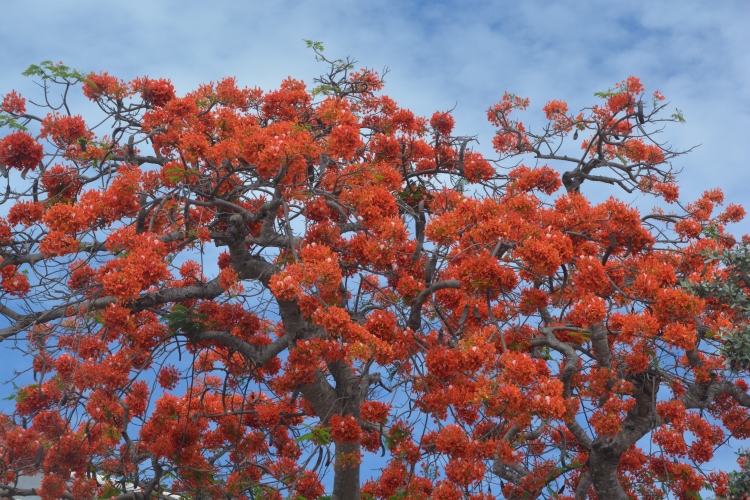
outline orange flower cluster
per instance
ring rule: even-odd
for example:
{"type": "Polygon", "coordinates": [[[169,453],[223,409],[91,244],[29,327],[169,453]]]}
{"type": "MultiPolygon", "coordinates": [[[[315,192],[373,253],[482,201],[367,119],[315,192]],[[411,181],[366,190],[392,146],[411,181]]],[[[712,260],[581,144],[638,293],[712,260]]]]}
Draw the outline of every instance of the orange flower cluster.
{"type": "Polygon", "coordinates": [[[2,279],[2,284],[3,290],[15,296],[23,296],[28,294],[31,289],[29,282],[26,276],[18,272],[17,266],[13,265],[4,265],[0,270],[0,279],[2,279]]]}
{"type": "Polygon", "coordinates": [[[11,207],[8,213],[8,222],[12,225],[22,225],[27,228],[40,221],[44,214],[44,206],[41,202],[24,201],[16,204],[11,207]]]}
{"type": "Polygon", "coordinates": [[[174,87],[169,80],[163,79],[136,78],[131,84],[132,88],[140,93],[141,98],[152,106],[160,108],[164,106],[175,97],[174,87]]]}
{"type": "Polygon", "coordinates": [[[50,138],[57,147],[64,150],[73,145],[77,145],[79,140],[87,142],[94,136],[88,129],[85,122],[81,116],[67,116],[56,113],[51,113],[42,120],[40,138],[50,138]]]}
{"type": "Polygon", "coordinates": [[[71,200],[75,198],[83,186],[83,181],[80,179],[77,171],[69,166],[61,165],[54,165],[46,169],[40,180],[41,186],[47,191],[50,198],[57,198],[65,200],[71,200]]]}
{"type": "Polygon", "coordinates": [[[83,86],[83,92],[86,97],[92,101],[96,101],[104,98],[109,99],[121,99],[131,95],[131,91],[129,85],[122,81],[110,75],[106,72],[97,74],[91,73],[86,79],[83,86]]]}
{"type": "MultiPolygon", "coordinates": [[[[97,138],[82,117],[42,112],[41,144],[26,132],[13,132],[0,139],[0,162],[30,175],[28,193],[17,193],[0,225],[0,277],[6,298],[8,331],[29,331],[27,350],[35,382],[16,391],[16,413],[26,427],[0,415],[0,479],[12,485],[19,473],[43,471],[42,496],[96,498],[106,493],[86,475],[91,466],[129,482],[152,456],[170,470],[172,493],[215,498],[315,498],[329,494],[318,474],[358,469],[365,452],[386,454],[387,465],[358,491],[334,492],[339,497],[490,500],[500,496],[511,498],[547,494],[570,499],[605,447],[649,434],[659,453],[635,447],[636,439],[617,449],[616,479],[630,497],[657,497],[664,487],[685,499],[706,486],[726,492],[726,474],[701,475],[686,465],[707,463],[726,437],[749,438],[748,409],[730,388],[747,393],[746,368],[725,367],[726,331],[746,326],[742,312],[711,293],[693,292],[689,283],[735,281],[738,296],[749,292],[732,267],[706,257],[739,246],[725,227],[744,218],[744,208],[730,204],[722,211],[723,193],[712,189],[684,205],[668,163],[677,154],[643,138],[659,108],[643,102],[644,86],[632,76],[600,96],[603,101],[576,116],[565,101],[551,100],[542,109],[549,123],[541,134],[531,134],[515,114],[530,107],[529,100],[507,93],[487,113],[497,131],[492,145],[502,157],[530,154],[538,164],[501,170],[454,133],[456,121],[448,111],[421,118],[378,92],[383,85],[376,73],[366,70],[338,74],[335,86],[323,78],[314,92],[291,77],[271,92],[242,87],[230,77],[178,96],[170,80],[139,78],[126,82],[104,73],[86,75],[82,92],[110,117],[129,112],[133,143],[121,144],[120,133],[97,138]],[[600,180],[663,198],[675,212],[645,214],[615,197],[596,203],[586,198],[587,188],[600,180]],[[582,160],[557,155],[559,140],[587,132],[582,160]],[[608,179],[600,167],[620,167],[631,175],[608,179]],[[46,149],[60,162],[42,166],[46,149]]],[[[14,91],[2,99],[3,113],[25,114],[25,100],[14,91]]]]}
{"type": "Polygon", "coordinates": [[[12,91],[3,97],[2,103],[0,103],[0,109],[5,112],[16,115],[23,115],[26,111],[26,99],[19,94],[15,91],[12,91]]]}
{"type": "Polygon", "coordinates": [[[546,166],[538,167],[532,169],[522,165],[510,171],[509,177],[514,180],[512,187],[513,190],[524,191],[529,191],[537,189],[549,195],[557,191],[562,185],[558,173],[554,170],[546,166]]]}
{"type": "Polygon", "coordinates": [[[0,142],[0,162],[7,167],[17,169],[25,173],[31,170],[36,170],[44,156],[43,148],[32,136],[22,131],[18,131],[7,135],[0,142]]]}
{"type": "Polygon", "coordinates": [[[335,415],[328,420],[328,422],[331,428],[331,435],[336,441],[345,442],[356,442],[360,438],[361,430],[357,422],[357,419],[350,415],[345,417],[335,415]]]}

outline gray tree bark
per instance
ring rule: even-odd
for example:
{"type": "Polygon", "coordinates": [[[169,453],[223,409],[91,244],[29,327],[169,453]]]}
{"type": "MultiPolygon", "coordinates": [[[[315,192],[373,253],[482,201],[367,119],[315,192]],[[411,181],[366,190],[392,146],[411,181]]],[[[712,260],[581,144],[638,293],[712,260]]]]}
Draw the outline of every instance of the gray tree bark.
{"type": "Polygon", "coordinates": [[[359,500],[360,482],[360,470],[359,459],[360,447],[359,443],[336,443],[336,454],[334,468],[334,482],[332,496],[332,500],[359,500]],[[340,460],[343,455],[350,457],[356,457],[356,464],[350,459],[340,460]]]}

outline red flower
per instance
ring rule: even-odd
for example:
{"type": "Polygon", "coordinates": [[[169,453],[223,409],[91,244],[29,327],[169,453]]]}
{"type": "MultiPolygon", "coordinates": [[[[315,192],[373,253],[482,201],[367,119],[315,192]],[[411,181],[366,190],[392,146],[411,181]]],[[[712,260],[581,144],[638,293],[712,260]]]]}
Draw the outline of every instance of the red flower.
{"type": "Polygon", "coordinates": [[[55,165],[46,170],[41,177],[41,186],[46,189],[50,197],[58,197],[64,199],[72,199],[76,197],[83,184],[76,170],[70,167],[61,165],[55,165]]]}
{"type": "Polygon", "coordinates": [[[25,275],[17,272],[17,267],[14,265],[7,265],[0,270],[0,277],[2,277],[2,286],[5,291],[15,296],[23,296],[29,293],[30,289],[29,283],[25,275]]]}
{"type": "Polygon", "coordinates": [[[178,384],[180,379],[181,373],[175,366],[171,365],[165,365],[160,371],[157,378],[159,385],[163,388],[169,390],[174,389],[178,384]]]}
{"type": "Polygon", "coordinates": [[[354,417],[350,415],[346,417],[342,417],[338,415],[335,415],[328,420],[331,427],[331,436],[338,442],[355,442],[359,440],[361,432],[359,425],[354,417]]]}
{"type": "Polygon", "coordinates": [[[20,115],[24,114],[26,110],[25,105],[26,100],[19,94],[15,91],[12,91],[5,96],[0,106],[2,109],[4,111],[11,114],[20,115]]]}
{"type": "Polygon", "coordinates": [[[567,103],[563,101],[554,100],[547,103],[543,108],[543,110],[549,120],[564,118],[567,113],[568,109],[567,103]]]}
{"type": "Polygon", "coordinates": [[[8,220],[12,225],[22,224],[26,229],[37,222],[44,216],[44,206],[41,202],[26,201],[22,201],[11,207],[8,213],[8,220]]]}
{"type": "Polygon", "coordinates": [[[164,106],[175,97],[174,87],[168,79],[151,80],[153,79],[143,78],[136,78],[132,83],[133,88],[139,91],[142,99],[155,107],[160,108],[164,106]]]}
{"type": "Polygon", "coordinates": [[[51,137],[52,141],[60,148],[65,148],[75,143],[80,139],[90,139],[93,135],[88,129],[85,122],[81,116],[66,116],[55,113],[47,115],[42,123],[41,138],[51,137]]]}
{"type": "Polygon", "coordinates": [[[131,92],[129,86],[124,82],[119,80],[115,77],[111,76],[106,72],[98,74],[91,73],[84,82],[83,89],[84,95],[91,100],[95,101],[104,97],[109,98],[117,98],[121,99],[128,96],[131,92]]]}
{"type": "Polygon", "coordinates": [[[551,194],[561,187],[560,177],[557,171],[545,165],[540,167],[530,168],[524,165],[522,165],[512,170],[508,175],[513,181],[512,187],[514,191],[528,191],[537,189],[547,194],[551,194]]]}
{"type": "Polygon", "coordinates": [[[445,112],[435,112],[430,120],[430,124],[434,130],[444,136],[449,136],[453,129],[455,124],[455,120],[453,118],[449,113],[445,112]]]}
{"type": "Polygon", "coordinates": [[[25,132],[18,131],[4,137],[0,142],[0,162],[9,168],[15,168],[21,170],[25,173],[31,170],[35,170],[43,158],[44,154],[43,148],[32,136],[25,132]]]}
{"type": "Polygon", "coordinates": [[[679,196],[679,188],[673,183],[668,183],[656,182],[653,186],[653,191],[662,195],[667,203],[672,203],[678,200],[679,196]]]}
{"type": "Polygon", "coordinates": [[[325,491],[324,488],[320,482],[316,473],[309,471],[305,471],[296,482],[295,491],[297,498],[305,498],[312,499],[321,497],[325,491]]]}

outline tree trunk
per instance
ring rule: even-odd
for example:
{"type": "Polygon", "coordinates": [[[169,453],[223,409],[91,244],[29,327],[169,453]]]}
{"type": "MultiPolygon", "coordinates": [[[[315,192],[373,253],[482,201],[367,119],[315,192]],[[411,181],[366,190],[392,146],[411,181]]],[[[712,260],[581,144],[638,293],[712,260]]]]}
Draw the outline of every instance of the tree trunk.
{"type": "Polygon", "coordinates": [[[360,445],[358,441],[357,443],[337,443],[335,449],[334,480],[334,484],[332,496],[332,500],[360,500],[360,445]]]}
{"type": "Polygon", "coordinates": [[[611,500],[629,500],[628,496],[623,489],[619,481],[617,472],[620,458],[611,448],[610,444],[599,438],[594,441],[591,453],[589,457],[589,472],[597,498],[611,500]]]}

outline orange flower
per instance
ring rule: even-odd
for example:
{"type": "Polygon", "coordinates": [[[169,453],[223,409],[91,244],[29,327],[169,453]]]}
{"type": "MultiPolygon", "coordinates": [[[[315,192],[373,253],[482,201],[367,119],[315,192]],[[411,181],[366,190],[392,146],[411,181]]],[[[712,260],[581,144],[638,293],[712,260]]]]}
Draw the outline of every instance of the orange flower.
{"type": "Polygon", "coordinates": [[[328,421],[331,431],[331,435],[336,442],[355,442],[359,440],[361,433],[361,429],[357,423],[357,419],[350,415],[343,417],[338,415],[334,415],[328,421]]]}
{"type": "Polygon", "coordinates": [[[173,365],[167,365],[162,367],[157,377],[157,380],[160,386],[164,389],[170,390],[175,388],[179,382],[181,376],[181,372],[173,365]]]}
{"type": "Polygon", "coordinates": [[[531,168],[522,165],[512,170],[508,175],[513,180],[512,187],[514,191],[529,191],[537,189],[547,194],[551,194],[558,190],[562,185],[559,175],[555,170],[546,166],[531,168]]]}
{"type": "Polygon", "coordinates": [[[23,296],[28,294],[31,289],[29,282],[25,275],[18,272],[16,265],[7,265],[0,269],[0,276],[2,279],[2,286],[5,291],[15,296],[23,296]]]}
{"type": "Polygon", "coordinates": [[[19,131],[6,135],[0,142],[0,162],[7,167],[21,170],[25,173],[38,167],[44,155],[43,147],[34,140],[28,133],[22,131],[19,131]]]}
{"type": "Polygon", "coordinates": [[[566,102],[554,100],[549,102],[542,108],[548,120],[552,120],[558,118],[560,114],[563,116],[567,114],[568,110],[568,106],[566,102]]]}
{"type": "Polygon", "coordinates": [[[18,115],[23,115],[26,111],[25,105],[26,101],[22,96],[15,91],[11,91],[11,92],[5,95],[0,105],[0,109],[7,113],[18,115]]]}
{"type": "Polygon", "coordinates": [[[174,88],[170,81],[166,79],[159,79],[157,80],[151,79],[145,78],[137,78],[131,82],[130,87],[134,90],[140,92],[141,98],[152,106],[159,108],[163,107],[175,97],[175,93],[174,88]]]}
{"type": "Polygon", "coordinates": [[[60,148],[64,149],[72,145],[77,143],[80,138],[87,141],[94,136],[88,129],[85,122],[81,116],[67,116],[56,113],[51,113],[46,116],[41,125],[41,132],[40,137],[45,138],[50,137],[55,144],[60,148]]]}
{"type": "Polygon", "coordinates": [[[89,99],[95,101],[104,98],[108,98],[121,99],[130,95],[131,91],[129,85],[105,72],[97,75],[93,73],[89,74],[84,82],[83,89],[84,95],[89,99]]]}
{"type": "Polygon", "coordinates": [[[455,121],[453,117],[447,112],[435,112],[432,116],[430,120],[430,126],[438,133],[445,137],[450,135],[455,125],[455,121]]]}
{"type": "Polygon", "coordinates": [[[586,296],[576,304],[568,315],[568,318],[575,326],[586,327],[602,322],[606,316],[607,310],[606,303],[602,298],[594,296],[586,296]]]}
{"type": "Polygon", "coordinates": [[[44,206],[41,202],[25,201],[20,201],[11,207],[8,213],[8,222],[14,225],[21,224],[26,228],[40,221],[40,220],[44,214],[44,206]]]}
{"type": "Polygon", "coordinates": [[[41,177],[40,182],[41,186],[48,192],[50,198],[58,197],[67,200],[75,198],[75,197],[83,186],[83,182],[80,178],[77,171],[69,166],[59,165],[55,165],[48,168],[41,177]]]}

